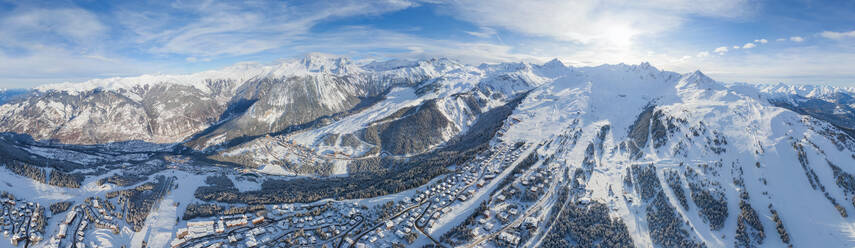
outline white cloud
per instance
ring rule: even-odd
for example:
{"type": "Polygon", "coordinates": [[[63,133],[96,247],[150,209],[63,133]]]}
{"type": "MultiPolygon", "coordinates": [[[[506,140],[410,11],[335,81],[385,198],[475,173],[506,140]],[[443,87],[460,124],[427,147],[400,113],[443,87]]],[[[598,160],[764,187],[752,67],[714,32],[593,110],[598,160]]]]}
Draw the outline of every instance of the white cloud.
{"type": "Polygon", "coordinates": [[[0,84],[11,84],[10,87],[23,87],[22,82],[46,82],[40,80],[58,80],[62,81],[78,79],[83,75],[88,78],[139,73],[151,73],[152,63],[170,66],[168,72],[189,66],[174,66],[175,59],[191,62],[205,62],[229,56],[251,55],[284,47],[311,38],[310,31],[317,23],[347,17],[377,15],[418,5],[408,0],[390,0],[370,1],[344,0],[335,2],[313,1],[286,3],[265,0],[220,2],[191,0],[167,3],[157,2],[117,4],[114,9],[97,13],[74,7],[72,3],[61,4],[11,3],[11,7],[0,16],[0,84]],[[125,56],[142,56],[140,61],[125,56]]]}
{"type": "Polygon", "coordinates": [[[185,61],[193,63],[198,62],[208,62],[212,61],[212,58],[208,57],[204,58],[199,58],[191,56],[192,57],[189,57],[185,58],[185,61]]]}
{"type": "Polygon", "coordinates": [[[88,53],[99,49],[108,28],[93,14],[85,10],[77,8],[45,9],[16,8],[0,16],[0,44],[5,48],[27,53],[36,52],[44,47],[77,50],[83,53],[88,53]]]}
{"type": "Polygon", "coordinates": [[[39,48],[30,52],[25,56],[5,54],[0,50],[0,87],[27,88],[41,84],[71,81],[82,81],[98,77],[130,76],[159,71],[161,69],[167,69],[167,72],[174,72],[175,67],[170,68],[166,65],[157,66],[146,62],[132,61],[126,59],[94,54],[81,55],[77,52],[57,47],[39,46],[39,48]]]}
{"type": "MultiPolygon", "coordinates": [[[[412,7],[415,3],[403,0],[359,1],[353,0],[336,2],[310,1],[292,5],[273,1],[241,2],[231,2],[177,3],[170,6],[179,11],[198,18],[185,21],[184,25],[171,26],[164,30],[151,30],[147,23],[125,23],[134,33],[141,34],[138,40],[145,45],[151,45],[150,51],[155,53],[188,55],[199,58],[218,56],[229,56],[253,54],[277,48],[286,47],[296,41],[307,38],[312,27],[319,22],[354,16],[367,16],[380,14],[412,7]]],[[[139,18],[158,17],[158,13],[146,13],[139,18]]]]}
{"type": "Polygon", "coordinates": [[[487,38],[492,37],[496,35],[496,31],[494,29],[486,27],[481,27],[479,31],[466,31],[467,34],[481,38],[487,38]]]}
{"type": "Polygon", "coordinates": [[[610,46],[631,46],[633,39],[641,35],[655,34],[671,30],[680,25],[690,16],[695,15],[721,17],[737,17],[745,15],[752,10],[747,0],[704,1],[700,0],[683,1],[671,0],[641,1],[615,0],[587,0],[573,1],[555,0],[533,1],[505,0],[488,1],[474,0],[461,0],[440,3],[450,16],[487,27],[499,27],[519,33],[587,44],[597,43],[610,46]]]}
{"type": "Polygon", "coordinates": [[[695,64],[699,68],[714,79],[729,82],[735,81],[757,83],[776,83],[781,82],[788,83],[835,84],[839,85],[852,86],[855,81],[855,71],[851,71],[852,65],[851,61],[855,61],[855,50],[842,50],[819,46],[795,46],[780,48],[768,53],[755,53],[742,56],[728,56],[716,57],[701,61],[695,64]]]}
{"type": "Polygon", "coordinates": [[[855,30],[847,32],[841,32],[825,31],[819,34],[823,37],[825,38],[838,40],[839,39],[847,38],[851,38],[855,37],[855,30]]]}
{"type": "MultiPolygon", "coordinates": [[[[738,46],[725,46],[697,53],[697,47],[670,36],[671,32],[693,17],[739,18],[751,14],[753,5],[746,0],[704,1],[661,0],[647,1],[613,0],[584,0],[574,1],[540,0],[535,1],[501,0],[491,1],[459,0],[431,2],[439,6],[438,13],[472,23],[477,28],[467,31],[455,31],[454,37],[469,35],[480,38],[473,42],[425,37],[415,32],[384,30],[368,26],[350,26],[332,25],[332,29],[315,29],[317,24],[349,17],[378,15],[415,6],[419,0],[393,0],[371,1],[344,0],[332,3],[323,1],[300,1],[287,3],[257,0],[253,1],[221,2],[206,1],[168,3],[160,8],[125,8],[109,14],[120,18],[114,19],[75,8],[53,9],[17,9],[0,16],[0,45],[28,52],[23,55],[0,50],[0,85],[14,78],[26,82],[51,82],[162,71],[196,69],[228,59],[268,60],[272,57],[289,57],[311,52],[324,52],[353,57],[397,57],[420,58],[444,56],[470,63],[514,61],[544,61],[558,56],[572,65],[598,65],[604,63],[634,63],[648,61],[661,68],[683,72],[700,69],[714,73],[732,73],[730,78],[757,79],[751,75],[794,75],[800,56],[822,62],[822,57],[815,54],[834,55],[827,51],[786,50],[793,55],[770,56],[780,49],[764,49],[755,53],[740,53],[735,49],[750,49],[770,42],[763,38],[738,46]],[[142,62],[113,54],[100,45],[144,53],[142,62]],[[498,37],[496,29],[508,34],[521,42],[505,45],[498,37]],[[670,41],[646,47],[643,39],[650,37],[670,41]],[[770,65],[769,61],[789,57],[793,62],[770,65]],[[760,73],[752,74],[751,67],[761,64],[760,73]],[[724,55],[733,50],[732,56],[709,56],[714,54],[724,55]],[[170,61],[156,61],[167,56],[170,61]],[[101,42],[117,39],[114,43],[101,42]]],[[[846,56],[833,56],[833,62],[816,63],[842,71],[855,60],[855,51],[846,56]]],[[[855,37],[854,30],[849,32],[822,31],[821,37],[832,39],[855,37]]],[[[828,73],[828,69],[811,65],[803,73],[828,73]]],[[[804,42],[801,35],[775,41],[804,42]]]]}
{"type": "Polygon", "coordinates": [[[130,66],[123,58],[109,54],[106,44],[109,28],[96,15],[83,9],[70,7],[58,8],[31,8],[27,6],[16,6],[9,11],[0,16],[0,87],[29,87],[38,84],[85,77],[133,72],[138,72],[140,68],[147,67],[141,63],[136,67],[130,66]]]}
{"type": "MultiPolygon", "coordinates": [[[[87,41],[93,38],[100,36],[106,29],[105,25],[100,22],[95,15],[85,10],[77,8],[66,8],[62,9],[31,9],[17,10],[2,19],[0,27],[0,32],[13,36],[8,38],[26,38],[36,39],[53,38],[61,38],[77,42],[87,41]],[[59,36],[57,37],[46,37],[48,36],[59,36]]],[[[26,42],[32,42],[31,39],[26,42]]]]}
{"type": "MultiPolygon", "coordinates": [[[[360,26],[354,26],[338,30],[333,33],[319,34],[310,39],[298,41],[280,52],[291,53],[295,55],[318,51],[323,51],[334,54],[350,56],[369,56],[377,50],[385,50],[376,56],[385,57],[424,58],[439,57],[447,57],[459,60],[465,63],[477,64],[487,62],[530,61],[545,61],[549,58],[514,52],[515,47],[484,42],[466,42],[451,40],[431,39],[403,33],[360,26]],[[356,40],[361,42],[352,42],[356,40]]],[[[553,53],[548,56],[556,57],[558,53],[553,53]]],[[[273,50],[274,54],[281,50],[273,50]]]]}

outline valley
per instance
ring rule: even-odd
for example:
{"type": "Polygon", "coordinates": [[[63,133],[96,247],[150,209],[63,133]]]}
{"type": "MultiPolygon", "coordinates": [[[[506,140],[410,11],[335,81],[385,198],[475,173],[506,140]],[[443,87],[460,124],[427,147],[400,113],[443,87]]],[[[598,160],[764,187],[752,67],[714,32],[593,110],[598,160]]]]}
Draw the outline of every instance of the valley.
{"type": "Polygon", "coordinates": [[[311,56],[270,65],[247,65],[194,74],[110,79],[71,85],[47,85],[15,97],[0,106],[0,198],[2,247],[546,247],[839,247],[855,245],[851,213],[855,210],[855,141],[851,133],[851,91],[844,88],[809,89],[720,83],[698,71],[682,74],[660,70],[647,63],[575,67],[556,60],[542,64],[518,63],[467,65],[448,59],[429,59],[410,62],[357,62],[341,57],[311,56]]]}

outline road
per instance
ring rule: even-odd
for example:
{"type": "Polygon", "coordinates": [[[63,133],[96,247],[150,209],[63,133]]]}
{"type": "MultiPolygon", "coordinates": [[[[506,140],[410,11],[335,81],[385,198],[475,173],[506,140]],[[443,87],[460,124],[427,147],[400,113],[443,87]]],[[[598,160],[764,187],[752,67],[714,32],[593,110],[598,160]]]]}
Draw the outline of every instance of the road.
{"type": "MultiPolygon", "coordinates": [[[[543,240],[546,236],[552,229],[557,221],[564,212],[564,210],[569,204],[573,199],[569,190],[568,189],[567,195],[567,199],[563,202],[561,207],[555,215],[550,224],[549,224],[547,229],[541,232],[538,229],[538,232],[534,239],[532,239],[527,243],[529,247],[534,247],[541,244],[543,240]],[[532,243],[531,241],[536,239],[538,239],[532,243]]],[[[559,197],[560,199],[560,194],[559,197]]]]}
{"type": "MultiPolygon", "coordinates": [[[[419,231],[423,235],[431,240],[436,246],[444,247],[442,243],[432,237],[421,228],[425,225],[419,225],[419,221],[429,210],[433,202],[431,201],[432,197],[438,194],[434,192],[424,200],[415,205],[405,209],[393,216],[380,221],[377,225],[362,233],[353,240],[357,241],[371,231],[383,225],[384,222],[398,217],[403,214],[411,210],[419,207],[426,203],[430,205],[416,218],[415,229],[419,231]]],[[[472,183],[466,184],[461,191],[454,195],[453,199],[455,199],[467,189],[472,186],[479,180],[483,178],[485,167],[481,167],[478,178],[472,181],[472,183]]],[[[497,157],[504,157],[508,151],[507,147],[494,154],[483,163],[488,164],[493,161],[497,157]]],[[[447,175],[440,182],[454,175],[462,174],[466,170],[460,170],[454,174],[447,175]]],[[[352,243],[350,247],[354,247],[356,245],[352,243]]],[[[448,206],[454,202],[452,201],[447,204],[448,206]]]]}
{"type": "Polygon", "coordinates": [[[359,226],[363,224],[364,224],[365,218],[363,217],[361,221],[346,231],[347,232],[342,233],[338,243],[336,247],[341,247],[347,234],[351,232],[359,226]]]}
{"type": "Polygon", "coordinates": [[[528,217],[541,208],[552,196],[557,186],[558,182],[557,178],[553,178],[550,187],[545,196],[541,197],[535,204],[528,208],[526,212],[509,224],[504,226],[503,228],[498,231],[485,236],[482,236],[464,247],[471,248],[479,244],[484,241],[492,239],[497,236],[501,233],[511,228],[520,224],[528,217]]]}
{"type": "MultiPolygon", "coordinates": [[[[418,223],[420,219],[429,213],[434,214],[430,210],[430,206],[435,204],[432,200],[440,194],[433,192],[422,201],[406,208],[391,216],[377,221],[375,225],[367,228],[356,236],[354,241],[361,240],[364,236],[377,229],[382,227],[386,221],[394,219],[412,210],[423,206],[427,203],[427,208],[416,218],[416,222],[414,228],[430,240],[436,245],[444,247],[442,243],[435,239],[423,229],[426,223],[418,223]]],[[[472,166],[479,166],[476,179],[460,187],[461,190],[454,194],[452,199],[456,199],[468,189],[476,184],[478,180],[483,179],[486,172],[487,167],[498,158],[504,158],[509,151],[508,147],[504,147],[483,161],[482,162],[488,166],[480,166],[476,163],[472,166]]],[[[365,218],[360,216],[361,220],[349,229],[341,234],[326,240],[326,242],[333,242],[338,239],[337,247],[342,247],[344,244],[344,237],[355,230],[365,222],[365,218]]],[[[182,246],[188,247],[194,244],[215,238],[216,236],[222,237],[222,235],[212,234],[194,239],[182,246]]],[[[456,175],[464,175],[466,170],[460,169],[454,174],[448,174],[440,182],[456,175]]],[[[232,234],[237,231],[245,231],[249,228],[247,227],[231,230],[227,234],[232,234]]],[[[278,240],[293,231],[282,234],[274,240],[278,240]]],[[[272,219],[274,220],[266,223],[276,223],[282,220],[272,219]]],[[[456,200],[451,200],[446,206],[451,204],[456,200]]],[[[348,246],[354,247],[355,243],[348,246]]]]}
{"type": "Polygon", "coordinates": [[[396,218],[403,214],[424,204],[424,203],[428,201],[426,200],[407,208],[401,211],[395,215],[385,219],[378,221],[378,224],[359,234],[354,240],[355,243],[353,244],[350,245],[351,248],[355,247],[356,240],[357,241],[361,239],[361,238],[377,228],[378,228],[385,224],[386,221],[396,218]]]}
{"type": "MultiPolygon", "coordinates": [[[[419,226],[418,224],[420,219],[428,212],[433,202],[429,202],[429,204],[425,210],[416,218],[415,229],[419,231],[420,233],[428,238],[436,245],[442,247],[444,247],[440,242],[436,240],[422,229],[428,223],[424,223],[424,225],[419,226]]],[[[430,221],[425,221],[428,222],[430,221]]]]}

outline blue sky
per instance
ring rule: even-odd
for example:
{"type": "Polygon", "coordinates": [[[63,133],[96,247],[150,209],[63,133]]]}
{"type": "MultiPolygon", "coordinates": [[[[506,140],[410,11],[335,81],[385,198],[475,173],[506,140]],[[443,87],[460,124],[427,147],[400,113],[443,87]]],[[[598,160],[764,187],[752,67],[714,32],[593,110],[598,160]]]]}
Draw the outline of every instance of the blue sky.
{"type": "Polygon", "coordinates": [[[568,64],[581,66],[608,63],[638,63],[647,61],[660,68],[680,72],[701,70],[718,80],[728,82],[801,83],[855,86],[855,1],[843,1],[655,0],[643,1],[623,0],[533,1],[503,0],[482,1],[474,0],[281,1],[252,0],[248,1],[9,1],[0,0],[0,88],[25,88],[47,83],[83,81],[87,79],[159,73],[188,73],[219,68],[245,61],[272,63],[279,59],[296,57],[315,52],[334,54],[360,59],[449,57],[468,63],[515,61],[544,62],[556,57],[568,64]]]}

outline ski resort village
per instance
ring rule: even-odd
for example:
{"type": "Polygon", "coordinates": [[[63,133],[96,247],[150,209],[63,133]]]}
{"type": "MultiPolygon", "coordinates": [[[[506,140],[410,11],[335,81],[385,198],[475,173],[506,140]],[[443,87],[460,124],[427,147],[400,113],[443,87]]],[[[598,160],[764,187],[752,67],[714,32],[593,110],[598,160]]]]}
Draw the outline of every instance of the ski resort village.
{"type": "Polygon", "coordinates": [[[1,247],[167,247],[171,248],[378,247],[843,247],[853,246],[855,199],[855,146],[851,90],[845,88],[771,85],[722,84],[698,71],[684,74],[660,70],[647,63],[575,67],[561,62],[466,65],[450,59],[356,62],[340,57],[311,56],[266,66],[244,66],[190,75],[154,76],[41,87],[0,105],[0,215],[1,247]]]}

